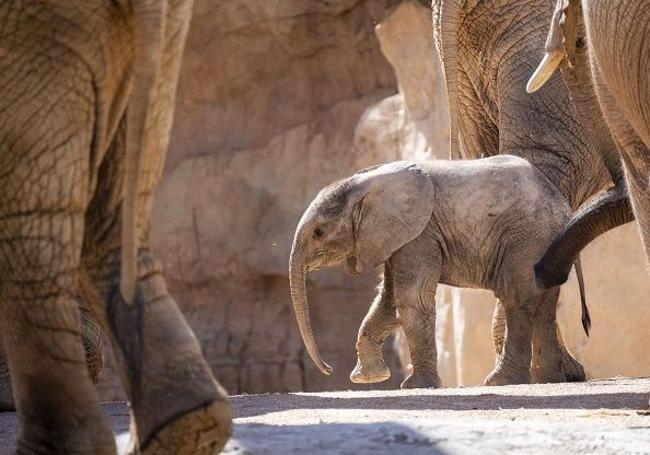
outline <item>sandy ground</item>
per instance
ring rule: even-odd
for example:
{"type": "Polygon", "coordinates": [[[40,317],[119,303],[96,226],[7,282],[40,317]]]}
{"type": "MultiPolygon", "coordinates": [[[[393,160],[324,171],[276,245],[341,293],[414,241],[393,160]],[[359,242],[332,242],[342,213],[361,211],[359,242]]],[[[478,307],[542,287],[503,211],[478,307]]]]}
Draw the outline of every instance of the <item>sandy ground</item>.
{"type": "MultiPolygon", "coordinates": [[[[650,378],[616,378],[576,384],[556,384],[460,388],[428,390],[304,393],[233,396],[232,401],[237,418],[234,437],[224,451],[229,454],[429,454],[501,454],[505,453],[538,454],[650,454],[650,414],[647,409],[650,378]]],[[[128,413],[125,403],[106,403],[104,408],[121,446],[127,441],[128,413]]],[[[10,453],[18,430],[16,414],[3,412],[0,416],[0,453],[10,453]]]]}

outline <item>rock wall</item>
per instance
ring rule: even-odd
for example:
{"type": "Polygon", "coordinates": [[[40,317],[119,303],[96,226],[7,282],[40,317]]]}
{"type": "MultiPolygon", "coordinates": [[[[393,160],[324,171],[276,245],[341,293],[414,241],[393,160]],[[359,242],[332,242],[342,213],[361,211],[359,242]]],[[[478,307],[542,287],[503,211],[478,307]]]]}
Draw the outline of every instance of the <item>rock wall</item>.
{"type": "Polygon", "coordinates": [[[373,31],[396,2],[388,0],[340,0],[324,2],[297,0],[270,2],[263,0],[198,0],[196,5],[180,81],[176,116],[165,176],[158,192],[151,242],[165,267],[171,289],[203,345],[205,355],[221,382],[232,393],[328,389],[349,387],[348,375],[354,365],[354,344],[357,328],[373,295],[376,277],[353,280],[338,270],[310,274],[308,288],[316,333],[324,358],[336,368],[333,377],[324,377],[305,355],[290,304],[287,269],[293,231],[303,211],[322,186],[366,166],[391,159],[395,154],[354,150],[355,129],[367,108],[397,91],[393,69],[383,57],[373,31]]]}

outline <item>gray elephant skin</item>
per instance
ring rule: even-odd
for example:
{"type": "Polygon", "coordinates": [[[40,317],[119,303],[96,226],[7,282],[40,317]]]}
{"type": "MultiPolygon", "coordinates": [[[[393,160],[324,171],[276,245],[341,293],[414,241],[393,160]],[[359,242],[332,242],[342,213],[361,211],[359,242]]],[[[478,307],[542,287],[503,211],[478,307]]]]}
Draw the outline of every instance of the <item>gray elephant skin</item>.
{"type": "Polygon", "coordinates": [[[551,248],[538,269],[552,269],[556,275],[540,281],[543,286],[555,286],[564,282],[583,245],[599,234],[634,219],[627,196],[621,164],[615,143],[598,108],[594,93],[583,82],[583,74],[568,78],[550,77],[545,87],[533,96],[526,94],[526,83],[542,55],[550,18],[553,14],[553,2],[546,0],[474,0],[461,2],[456,0],[432,0],[436,42],[442,57],[450,106],[451,138],[451,158],[474,158],[505,153],[522,157],[538,168],[559,191],[572,210],[581,210],[568,223],[560,237],[570,237],[575,245],[570,251],[565,250],[570,241],[551,248]]]}
{"type": "Polygon", "coordinates": [[[226,397],[203,359],[198,342],[165,287],[160,266],[148,250],[149,217],[154,189],[162,171],[172,118],[174,97],[184,42],[191,14],[192,0],[54,0],[28,1],[8,0],[0,3],[0,184],[5,193],[0,202],[0,322],[21,430],[17,445],[17,453],[115,454],[115,440],[105,420],[85,364],[79,306],[76,299],[85,279],[91,284],[83,300],[110,338],[120,378],[131,404],[131,452],[154,453],[211,453],[222,448],[231,430],[231,411],[226,397]]]}
{"type": "Polygon", "coordinates": [[[556,312],[559,286],[545,291],[536,285],[532,265],[565,224],[572,210],[562,195],[541,172],[522,158],[505,155],[470,161],[397,162],[365,169],[322,190],[306,210],[296,229],[290,260],[290,280],[293,305],[305,346],[316,366],[326,375],[332,371],[319,354],[311,327],[306,288],[306,272],[344,264],[349,274],[358,275],[383,265],[383,279],[379,293],[360,327],[357,343],[358,363],[350,377],[355,383],[378,382],[388,378],[390,373],[382,358],[382,345],[387,336],[400,325],[404,330],[412,359],[413,373],[403,381],[402,388],[438,387],[440,383],[436,369],[435,320],[435,292],[438,283],[461,287],[492,289],[505,311],[507,331],[496,341],[497,364],[485,382],[490,385],[585,380],[583,368],[565,348],[557,329],[556,312]]]}
{"type": "MultiPolygon", "coordinates": [[[[645,1],[591,1],[566,0],[558,1],[552,16],[547,16],[551,21],[543,59],[528,83],[528,92],[535,92],[545,85],[557,69],[561,67],[562,78],[572,85],[571,95],[575,99],[584,124],[595,134],[609,134],[622,159],[629,194],[647,256],[650,257],[650,187],[648,178],[650,170],[650,64],[647,57],[650,53],[650,33],[647,28],[650,17],[650,4],[645,1]],[[594,123],[594,112],[601,114],[604,120],[594,123]]],[[[624,209],[615,204],[605,209],[590,206],[576,214],[566,228],[551,245],[536,268],[538,280],[544,287],[553,286],[566,280],[567,265],[576,254],[593,239],[622,220],[629,221],[624,209]]]]}

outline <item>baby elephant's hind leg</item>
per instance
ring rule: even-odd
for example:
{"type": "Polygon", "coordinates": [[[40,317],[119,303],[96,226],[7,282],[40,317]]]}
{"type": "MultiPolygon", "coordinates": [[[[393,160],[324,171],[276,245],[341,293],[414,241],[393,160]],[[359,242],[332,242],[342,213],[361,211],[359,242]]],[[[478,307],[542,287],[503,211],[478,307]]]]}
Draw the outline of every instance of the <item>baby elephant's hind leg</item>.
{"type": "Polygon", "coordinates": [[[380,291],[363,321],[359,331],[356,346],[358,358],[357,364],[350,376],[351,381],[357,383],[372,383],[386,381],[392,375],[383,358],[382,347],[385,339],[399,326],[393,299],[392,275],[388,267],[385,267],[384,275],[380,291]]]}
{"type": "Polygon", "coordinates": [[[556,323],[556,334],[562,354],[563,359],[562,361],[562,365],[565,376],[565,380],[568,382],[581,382],[586,381],[586,374],[583,366],[569,351],[564,343],[558,324],[556,323]]]}
{"type": "Polygon", "coordinates": [[[530,304],[530,299],[524,296],[520,296],[516,298],[510,297],[499,301],[505,311],[506,329],[501,352],[497,354],[497,363],[494,370],[489,374],[485,381],[485,385],[525,384],[530,382],[531,342],[531,324],[533,315],[530,304]]]}
{"type": "Polygon", "coordinates": [[[559,294],[559,287],[545,293],[540,299],[540,304],[537,308],[533,324],[533,354],[531,368],[532,382],[539,383],[563,382],[567,381],[576,382],[585,380],[584,368],[569,352],[565,346],[556,320],[557,301],[559,294]]]}

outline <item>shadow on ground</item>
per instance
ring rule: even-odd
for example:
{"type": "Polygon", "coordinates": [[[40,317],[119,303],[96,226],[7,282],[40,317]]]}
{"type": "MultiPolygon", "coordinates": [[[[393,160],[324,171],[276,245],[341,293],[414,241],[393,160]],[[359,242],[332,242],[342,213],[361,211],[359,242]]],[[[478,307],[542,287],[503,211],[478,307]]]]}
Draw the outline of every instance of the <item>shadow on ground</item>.
{"type": "Polygon", "coordinates": [[[314,455],[319,454],[371,454],[392,453],[441,455],[451,453],[438,446],[448,438],[428,435],[404,424],[391,422],[383,423],[339,423],[304,425],[283,425],[279,426],[259,424],[240,424],[236,426],[234,436],[225,449],[223,453],[256,455],[298,453],[314,455]]]}
{"type": "MultiPolygon", "coordinates": [[[[650,453],[650,416],[635,410],[647,410],[650,379],[616,378],[583,383],[411,390],[407,391],[369,391],[277,394],[235,396],[231,398],[236,417],[234,438],[228,444],[226,454],[306,454],[315,455],[335,453],[360,455],[381,453],[436,454],[454,454],[475,453],[478,449],[483,454],[524,453],[562,454],[589,453],[615,454],[626,453],[650,453]]],[[[128,439],[129,415],[126,403],[103,403],[104,411],[122,448],[128,439]]],[[[15,413],[0,413],[0,454],[13,453],[20,424],[15,413]]]]}
{"type": "Polygon", "coordinates": [[[380,410],[435,410],[458,411],[513,409],[632,409],[640,410],[648,408],[648,393],[603,393],[536,396],[516,396],[491,393],[472,395],[454,395],[434,394],[423,389],[418,395],[401,396],[337,397],[322,396],[313,394],[299,394],[269,395],[263,400],[253,395],[231,397],[236,417],[242,418],[295,409],[357,409],[380,410]]]}

